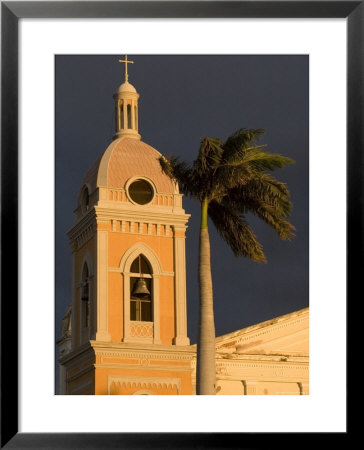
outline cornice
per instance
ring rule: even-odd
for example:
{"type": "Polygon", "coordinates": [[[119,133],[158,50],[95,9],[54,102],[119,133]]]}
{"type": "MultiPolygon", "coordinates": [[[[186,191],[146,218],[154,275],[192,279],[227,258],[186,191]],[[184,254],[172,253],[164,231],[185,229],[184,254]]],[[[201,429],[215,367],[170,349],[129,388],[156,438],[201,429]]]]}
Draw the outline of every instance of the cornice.
{"type": "Polygon", "coordinates": [[[244,368],[263,369],[296,370],[301,370],[309,371],[309,366],[308,362],[303,363],[295,362],[287,362],[283,361],[279,362],[275,361],[255,361],[217,360],[216,363],[216,367],[223,367],[223,366],[231,368],[244,368]]]}
{"type": "Polygon", "coordinates": [[[137,350],[131,351],[125,350],[113,351],[101,350],[95,351],[96,356],[116,358],[122,357],[123,358],[132,358],[144,360],[151,360],[149,359],[158,360],[184,360],[188,361],[192,359],[194,355],[184,353],[172,352],[174,353],[166,352],[150,352],[145,350],[137,350]]]}
{"type": "Polygon", "coordinates": [[[172,361],[171,364],[166,366],[164,365],[158,365],[156,364],[152,366],[133,364],[104,363],[97,363],[92,366],[96,369],[112,369],[125,370],[129,371],[141,370],[149,372],[156,372],[156,371],[160,372],[191,373],[193,369],[191,366],[186,367],[173,365],[172,361]]]}
{"type": "MultiPolygon", "coordinates": [[[[283,376],[265,376],[257,378],[256,376],[244,374],[244,376],[236,375],[232,375],[225,373],[216,373],[216,381],[235,381],[251,383],[259,385],[261,383],[267,382],[272,384],[277,383],[291,384],[295,384],[300,385],[298,384],[308,385],[307,381],[307,377],[302,377],[297,376],[292,379],[288,379],[283,376]]],[[[275,395],[274,393],[269,395],[275,395]]]]}
{"type": "MultiPolygon", "coordinates": [[[[255,339],[264,335],[269,335],[285,328],[294,326],[302,322],[306,321],[306,320],[305,316],[304,318],[299,318],[293,321],[291,321],[283,323],[274,324],[273,323],[271,327],[268,326],[253,334],[253,338],[255,339]]],[[[251,340],[251,336],[240,336],[236,344],[240,345],[244,342],[251,340]]]]}
{"type": "MultiPolygon", "coordinates": [[[[71,245],[76,242],[79,247],[92,238],[96,231],[97,223],[114,220],[136,222],[150,223],[158,225],[167,225],[183,230],[187,228],[187,224],[190,214],[184,214],[171,212],[155,209],[154,211],[127,209],[93,206],[90,211],[72,226],[67,233],[71,245]]],[[[166,237],[173,237],[171,236],[163,236],[166,237]]]]}
{"type": "Polygon", "coordinates": [[[217,350],[223,347],[231,341],[236,340],[235,344],[238,345],[245,341],[264,335],[270,334],[284,328],[290,327],[306,321],[309,319],[309,311],[307,307],[305,309],[269,320],[225,335],[221,336],[216,339],[216,346],[217,350]]]}
{"type": "Polygon", "coordinates": [[[94,353],[91,346],[89,342],[86,343],[72,350],[64,356],[59,358],[59,363],[62,365],[70,363],[77,358],[81,357],[81,354],[85,361],[89,357],[93,357],[94,353]]]}
{"type": "Polygon", "coordinates": [[[77,221],[67,233],[68,236],[71,242],[72,242],[79,236],[84,232],[91,227],[94,228],[94,232],[96,229],[96,213],[94,208],[91,208],[86,215],[85,215],[78,221],[77,221]]]}
{"type": "Polygon", "coordinates": [[[216,355],[216,361],[229,361],[233,362],[240,361],[240,362],[245,361],[276,362],[284,362],[304,364],[308,364],[310,358],[306,355],[295,355],[273,354],[242,354],[232,353],[228,354],[220,353],[217,350],[216,355]]]}
{"type": "Polygon", "coordinates": [[[138,222],[142,222],[146,223],[151,222],[162,225],[166,223],[172,225],[176,225],[180,226],[186,224],[190,216],[189,214],[182,214],[170,213],[158,211],[147,211],[125,210],[110,208],[95,207],[95,213],[97,221],[110,220],[124,220],[138,222]]]}
{"type": "Polygon", "coordinates": [[[179,356],[189,358],[195,354],[195,351],[188,346],[182,346],[158,344],[147,344],[116,342],[108,342],[90,341],[91,346],[97,355],[108,356],[116,356],[123,353],[123,357],[126,353],[129,356],[136,354],[141,355],[143,354],[148,355],[154,355],[158,358],[162,356],[167,358],[167,359],[179,356]]]}

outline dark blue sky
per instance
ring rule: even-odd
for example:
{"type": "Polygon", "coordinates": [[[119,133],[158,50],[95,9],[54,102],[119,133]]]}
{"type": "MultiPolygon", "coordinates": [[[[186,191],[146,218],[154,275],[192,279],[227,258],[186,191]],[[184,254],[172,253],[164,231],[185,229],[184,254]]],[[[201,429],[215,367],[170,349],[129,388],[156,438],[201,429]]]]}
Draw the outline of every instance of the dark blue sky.
{"type": "MultiPolygon", "coordinates": [[[[281,241],[269,227],[252,216],[249,220],[264,249],[268,260],[267,264],[254,263],[244,258],[235,258],[232,252],[216,233],[211,223],[210,230],[216,335],[223,334],[306,307],[309,301],[308,262],[309,212],[308,204],[309,150],[309,60],[307,55],[207,55],[166,55],[128,55],[134,62],[129,68],[129,82],[134,85],[140,95],[139,104],[139,131],[144,141],[166,155],[176,155],[190,162],[196,157],[201,139],[207,136],[225,139],[239,128],[264,128],[266,133],[261,140],[270,152],[283,154],[294,159],[296,163],[274,172],[274,176],[288,184],[294,206],[290,220],[296,228],[296,237],[291,241],[281,241]]],[[[103,153],[111,141],[114,131],[114,105],[112,96],[124,79],[124,65],[117,62],[121,55],[57,55],[56,60],[56,275],[56,331],[58,336],[62,315],[71,298],[71,253],[66,233],[74,223],[73,211],[84,174],[98,156],[103,153]]],[[[198,298],[197,270],[198,254],[199,203],[184,197],[184,208],[191,216],[186,237],[188,334],[193,344],[197,338],[198,298]]]]}

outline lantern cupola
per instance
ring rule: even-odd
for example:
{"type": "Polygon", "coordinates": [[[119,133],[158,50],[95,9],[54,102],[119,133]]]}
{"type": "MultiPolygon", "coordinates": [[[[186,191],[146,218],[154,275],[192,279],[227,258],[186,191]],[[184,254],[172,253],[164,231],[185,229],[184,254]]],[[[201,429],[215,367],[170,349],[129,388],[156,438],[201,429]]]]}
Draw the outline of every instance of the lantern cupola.
{"type": "Polygon", "coordinates": [[[113,96],[115,103],[115,133],[113,139],[117,139],[123,137],[135,138],[140,140],[141,136],[138,132],[138,101],[139,95],[133,85],[128,82],[128,64],[132,64],[135,62],[128,60],[127,55],[126,55],[124,60],[120,60],[118,61],[125,64],[125,81],[120,86],[118,90],[113,96]]]}

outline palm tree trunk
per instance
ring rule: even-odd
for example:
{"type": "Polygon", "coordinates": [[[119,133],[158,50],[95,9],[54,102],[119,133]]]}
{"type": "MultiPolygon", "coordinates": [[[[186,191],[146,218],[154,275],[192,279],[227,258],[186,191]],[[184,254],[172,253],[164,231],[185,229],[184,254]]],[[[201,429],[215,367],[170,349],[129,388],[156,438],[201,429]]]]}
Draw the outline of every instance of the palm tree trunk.
{"type": "Polygon", "coordinates": [[[201,218],[200,237],[199,274],[200,302],[199,329],[199,335],[197,349],[197,395],[215,395],[216,391],[215,345],[215,332],[213,306],[213,296],[210,257],[210,243],[207,222],[207,217],[208,201],[204,199],[201,203],[201,218]]]}

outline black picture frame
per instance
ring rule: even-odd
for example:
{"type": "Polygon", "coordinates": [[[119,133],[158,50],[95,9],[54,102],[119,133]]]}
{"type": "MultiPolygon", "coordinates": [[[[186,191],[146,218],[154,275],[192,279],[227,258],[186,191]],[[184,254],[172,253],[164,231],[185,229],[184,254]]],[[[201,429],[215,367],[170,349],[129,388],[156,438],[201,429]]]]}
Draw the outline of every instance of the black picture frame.
{"type": "MultiPolygon", "coordinates": [[[[18,433],[18,302],[18,181],[18,56],[19,52],[18,23],[21,18],[236,18],[347,18],[347,24],[347,209],[347,312],[350,297],[360,291],[359,282],[363,273],[363,173],[364,67],[364,1],[254,1],[91,1],[52,1],[1,1],[1,376],[1,448],[17,449],[40,448],[56,449],[75,448],[99,449],[108,448],[130,449],[145,448],[172,449],[193,448],[261,448],[264,442],[270,442],[269,448],[276,442],[282,449],[293,439],[298,439],[297,434],[241,433],[48,433],[18,433]]],[[[301,444],[313,436],[317,445],[320,433],[306,433],[299,437],[301,444]]],[[[336,433],[335,442],[349,438],[349,423],[346,433],[336,433]]],[[[341,205],[337,213],[344,211],[341,205]]],[[[323,439],[328,440],[324,432],[323,439]]]]}

